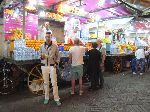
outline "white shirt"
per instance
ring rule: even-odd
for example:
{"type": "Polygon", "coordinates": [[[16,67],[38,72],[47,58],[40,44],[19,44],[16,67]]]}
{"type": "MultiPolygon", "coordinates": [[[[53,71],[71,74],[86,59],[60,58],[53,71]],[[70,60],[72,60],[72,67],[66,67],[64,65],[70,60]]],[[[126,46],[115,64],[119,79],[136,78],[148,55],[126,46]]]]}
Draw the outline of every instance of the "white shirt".
{"type": "Polygon", "coordinates": [[[145,58],[145,54],[144,49],[138,49],[135,53],[136,58],[138,59],[145,58]]]}
{"type": "Polygon", "coordinates": [[[80,38],[80,31],[81,29],[80,20],[76,18],[71,18],[65,22],[64,31],[65,29],[65,43],[68,44],[68,40],[71,39],[72,39],[72,40],[76,38],[80,38]],[[78,31],[76,32],[74,32],[76,27],[77,29],[78,27],[78,31]]]}
{"type": "Polygon", "coordinates": [[[75,66],[84,64],[83,59],[83,57],[85,53],[85,47],[81,46],[74,46],[70,48],[69,52],[72,56],[72,66],[75,66]]]}
{"type": "Polygon", "coordinates": [[[38,37],[38,40],[42,40],[46,41],[45,36],[46,36],[46,32],[53,32],[49,29],[46,29],[45,27],[43,28],[42,28],[40,33],[38,37]]]}

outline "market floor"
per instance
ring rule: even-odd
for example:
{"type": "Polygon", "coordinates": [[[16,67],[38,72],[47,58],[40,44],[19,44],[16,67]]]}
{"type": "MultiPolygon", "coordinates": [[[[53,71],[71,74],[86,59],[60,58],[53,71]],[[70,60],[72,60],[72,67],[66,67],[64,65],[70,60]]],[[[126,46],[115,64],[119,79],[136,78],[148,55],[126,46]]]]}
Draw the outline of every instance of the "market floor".
{"type": "MultiPolygon", "coordinates": [[[[127,73],[123,73],[115,75],[111,74],[105,76],[105,86],[103,89],[92,92],[88,92],[88,84],[84,84],[84,95],[80,96],[77,94],[73,96],[72,97],[69,93],[70,88],[66,89],[63,89],[59,91],[62,103],[61,107],[57,107],[53,101],[54,100],[51,100],[49,104],[47,105],[43,105],[43,96],[37,96],[30,94],[27,90],[23,93],[18,93],[13,96],[13,95],[0,97],[0,112],[150,112],[150,73],[147,73],[142,76],[132,76],[129,72],[127,73]]],[[[52,99],[52,95],[51,94],[51,99],[52,99]]]]}

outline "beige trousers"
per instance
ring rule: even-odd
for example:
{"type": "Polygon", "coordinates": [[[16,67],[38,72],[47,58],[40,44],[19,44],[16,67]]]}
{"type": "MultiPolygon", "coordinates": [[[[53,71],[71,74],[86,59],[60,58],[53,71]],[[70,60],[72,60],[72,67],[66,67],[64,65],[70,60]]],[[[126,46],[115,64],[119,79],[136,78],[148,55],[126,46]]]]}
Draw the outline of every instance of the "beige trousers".
{"type": "Polygon", "coordinates": [[[49,74],[50,76],[50,77],[53,89],[53,93],[54,99],[55,101],[59,101],[60,97],[59,99],[58,92],[57,79],[56,68],[52,66],[41,66],[43,76],[44,82],[45,97],[45,99],[48,99],[49,101],[49,92],[50,94],[49,89],[49,82],[50,84],[49,78],[49,74]]]}

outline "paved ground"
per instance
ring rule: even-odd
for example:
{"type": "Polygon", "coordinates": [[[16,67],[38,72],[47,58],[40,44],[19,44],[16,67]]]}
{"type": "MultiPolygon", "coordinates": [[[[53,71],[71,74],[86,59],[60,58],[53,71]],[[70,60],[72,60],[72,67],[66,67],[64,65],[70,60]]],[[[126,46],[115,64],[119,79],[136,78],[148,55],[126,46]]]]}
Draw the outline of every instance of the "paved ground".
{"type": "Polygon", "coordinates": [[[36,96],[31,94],[27,91],[21,92],[14,95],[12,95],[0,97],[0,112],[150,112],[150,73],[148,73],[142,76],[131,76],[131,73],[124,73],[126,74],[121,73],[123,74],[119,74],[115,75],[111,74],[105,76],[105,85],[104,89],[92,92],[87,91],[88,85],[89,84],[84,84],[84,91],[85,91],[83,96],[76,95],[72,96],[69,93],[69,89],[64,89],[60,90],[60,95],[62,102],[62,106],[58,107],[57,107],[51,99],[50,103],[48,105],[44,105],[42,104],[43,98],[43,96],[36,96]]]}

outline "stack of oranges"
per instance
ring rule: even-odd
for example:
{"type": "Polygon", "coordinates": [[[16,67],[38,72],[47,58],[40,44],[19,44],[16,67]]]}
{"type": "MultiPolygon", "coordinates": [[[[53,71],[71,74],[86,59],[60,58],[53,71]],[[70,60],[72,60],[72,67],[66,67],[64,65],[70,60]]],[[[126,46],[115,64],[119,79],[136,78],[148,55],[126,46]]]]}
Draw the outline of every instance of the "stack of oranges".
{"type": "Polygon", "coordinates": [[[41,44],[45,43],[44,42],[43,40],[26,40],[26,47],[30,47],[36,49],[34,50],[39,51],[40,49],[41,44]]]}
{"type": "Polygon", "coordinates": [[[57,45],[60,46],[64,46],[64,51],[69,51],[69,49],[73,46],[70,44],[65,44],[61,42],[57,42],[57,45]]]}
{"type": "Polygon", "coordinates": [[[23,38],[23,34],[21,29],[19,28],[15,28],[17,29],[12,29],[11,28],[10,33],[12,33],[11,38],[10,36],[10,40],[14,40],[23,38]]]}
{"type": "MultiPolygon", "coordinates": [[[[18,39],[22,39],[23,37],[23,32],[21,28],[17,28],[15,29],[11,29],[9,32],[11,33],[10,40],[13,41],[18,39]]],[[[31,39],[32,38],[30,33],[25,33],[25,39],[31,39]]],[[[36,36],[34,36],[34,39],[36,39],[36,36]]]]}
{"type": "Polygon", "coordinates": [[[64,46],[64,50],[66,51],[70,51],[69,50],[72,46],[73,45],[65,44],[64,46]]]}

